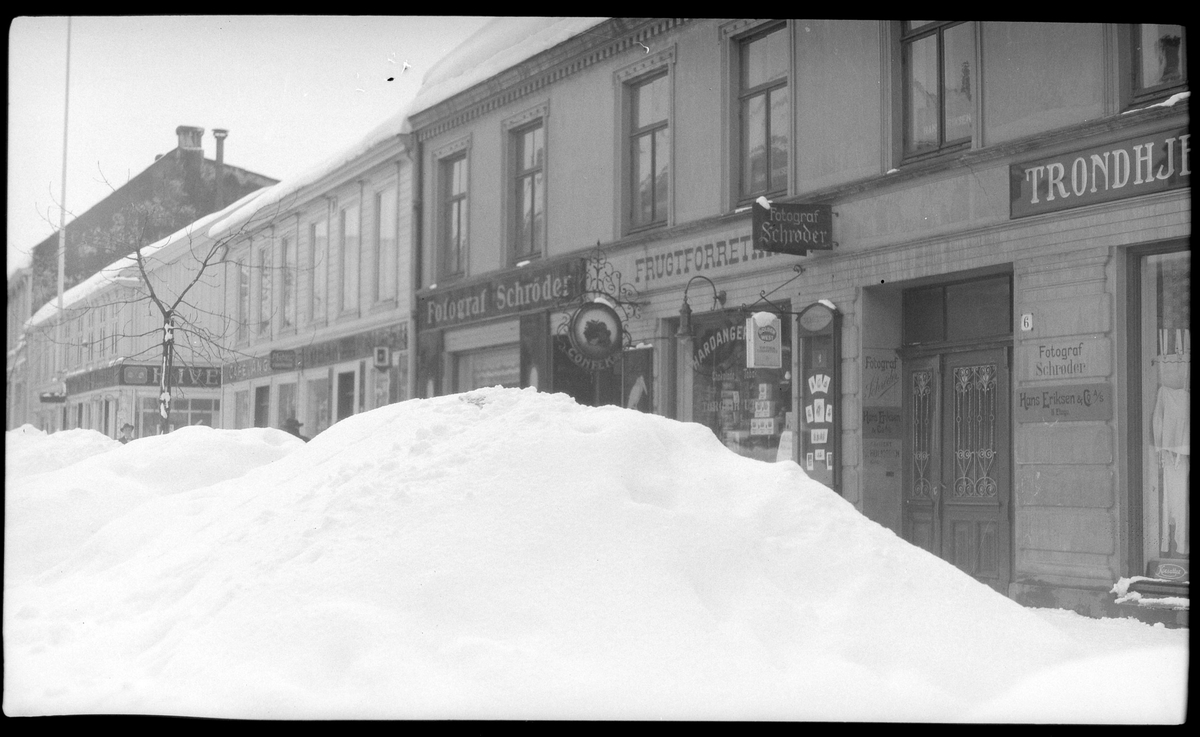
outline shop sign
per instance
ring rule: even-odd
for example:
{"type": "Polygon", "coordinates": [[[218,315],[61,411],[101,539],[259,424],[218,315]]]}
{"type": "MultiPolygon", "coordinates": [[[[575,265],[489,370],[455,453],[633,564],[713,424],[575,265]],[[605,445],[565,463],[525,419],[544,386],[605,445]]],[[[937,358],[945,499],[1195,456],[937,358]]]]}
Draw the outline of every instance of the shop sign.
{"type": "Polygon", "coordinates": [[[771,313],[761,312],[753,315],[747,319],[745,328],[746,342],[746,368],[768,368],[777,369],[782,367],[782,330],[780,317],[771,313]]]}
{"type": "Polygon", "coordinates": [[[1010,210],[1012,219],[1190,186],[1190,135],[1186,129],[1177,129],[1152,135],[1128,139],[1114,143],[1010,166],[1010,210]]]}
{"type": "Polygon", "coordinates": [[[717,326],[705,332],[695,342],[695,348],[693,354],[693,367],[697,370],[706,371],[724,366],[737,346],[745,341],[746,327],[745,323],[734,324],[717,326]]]}
{"type": "Polygon", "coordinates": [[[778,254],[753,248],[751,234],[708,238],[691,244],[676,244],[672,243],[649,245],[628,263],[621,257],[614,258],[614,262],[620,259],[619,269],[623,274],[633,274],[633,283],[641,289],[666,285],[658,282],[683,283],[696,274],[713,276],[737,273],[757,267],[778,254]]]}
{"type": "Polygon", "coordinates": [[[65,403],[67,396],[65,393],[44,392],[39,394],[39,401],[42,403],[65,403]]]}
{"type": "Polygon", "coordinates": [[[1111,361],[1109,355],[1109,341],[1102,338],[1028,343],[1018,348],[1024,358],[1023,365],[1024,371],[1020,378],[1027,379],[1064,379],[1108,376],[1111,371],[1111,361]]]}
{"type": "MultiPolygon", "coordinates": [[[[222,369],[214,367],[174,367],[172,371],[172,385],[178,387],[214,388],[222,386],[222,369]]],[[[161,366],[122,365],[120,370],[119,383],[123,385],[146,386],[156,386],[160,385],[161,366]]]]}
{"type": "Polygon", "coordinates": [[[613,308],[603,303],[593,302],[581,306],[573,315],[568,327],[569,347],[567,351],[568,357],[577,365],[590,371],[600,370],[615,365],[623,345],[623,327],[619,316],[613,308]]]}
{"type": "Polygon", "coordinates": [[[1110,383],[1091,383],[1032,387],[1018,390],[1015,411],[1015,417],[1018,422],[1042,422],[1108,420],[1112,418],[1113,393],[1110,383]]]}
{"type": "Polygon", "coordinates": [[[528,268],[497,277],[486,282],[443,290],[418,298],[418,331],[450,327],[517,313],[554,307],[584,290],[586,274],[584,259],[573,259],[538,268],[528,268]]]}
{"type": "Polygon", "coordinates": [[[902,439],[901,429],[902,425],[901,409],[889,407],[863,407],[862,432],[863,438],[878,439],[902,439]]]}
{"type": "Polygon", "coordinates": [[[863,348],[862,390],[862,402],[864,406],[884,406],[897,407],[901,406],[901,391],[900,359],[894,349],[883,349],[863,348]]]}
{"type": "Polygon", "coordinates": [[[832,225],[832,209],[831,205],[792,203],[761,203],[757,200],[752,206],[752,240],[754,249],[764,251],[802,256],[807,255],[808,250],[829,250],[833,248],[832,225]]]}
{"type": "Polygon", "coordinates": [[[297,366],[296,350],[272,350],[270,353],[270,366],[272,371],[284,371],[295,370],[297,366]]]}

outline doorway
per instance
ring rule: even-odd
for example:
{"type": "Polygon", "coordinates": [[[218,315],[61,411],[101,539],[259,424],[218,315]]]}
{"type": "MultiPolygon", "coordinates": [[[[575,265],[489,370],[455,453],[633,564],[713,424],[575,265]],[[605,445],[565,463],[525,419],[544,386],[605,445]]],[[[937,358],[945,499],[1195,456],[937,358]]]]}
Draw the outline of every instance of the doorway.
{"type": "Polygon", "coordinates": [[[339,421],[354,414],[355,388],[355,371],[340,372],[337,377],[337,387],[336,406],[337,420],[339,421]]]}
{"type": "Polygon", "coordinates": [[[1011,422],[1011,279],[1006,276],[916,290],[904,295],[905,346],[903,352],[904,481],[901,525],[903,538],[947,560],[975,578],[1006,594],[1011,575],[1011,475],[1012,459],[1011,422]]]}
{"type": "Polygon", "coordinates": [[[255,388],[254,403],[254,427],[269,427],[270,385],[263,385],[255,388]]]}

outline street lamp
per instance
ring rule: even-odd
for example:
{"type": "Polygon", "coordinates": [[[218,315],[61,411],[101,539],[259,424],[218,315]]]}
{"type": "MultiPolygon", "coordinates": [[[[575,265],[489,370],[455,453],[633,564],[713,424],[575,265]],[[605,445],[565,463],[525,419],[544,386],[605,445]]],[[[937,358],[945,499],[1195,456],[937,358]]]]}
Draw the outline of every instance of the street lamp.
{"type": "Polygon", "coordinates": [[[708,283],[713,290],[714,299],[711,309],[715,309],[718,304],[724,306],[726,299],[726,291],[718,291],[714,283],[706,277],[697,275],[691,278],[685,287],[683,299],[679,314],[680,324],[675,337],[690,337],[692,333],[691,317],[692,311],[687,298],[689,287],[697,280],[702,280],[708,283]]]}

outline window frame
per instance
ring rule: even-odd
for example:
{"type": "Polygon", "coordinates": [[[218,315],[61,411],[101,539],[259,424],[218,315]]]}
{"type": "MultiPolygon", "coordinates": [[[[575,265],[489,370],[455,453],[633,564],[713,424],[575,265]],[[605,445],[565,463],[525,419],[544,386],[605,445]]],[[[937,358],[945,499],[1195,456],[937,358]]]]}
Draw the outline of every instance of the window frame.
{"type": "Polygon", "coordinates": [[[465,277],[467,273],[467,256],[469,248],[470,228],[469,216],[470,212],[470,164],[469,149],[464,148],[446,154],[437,159],[437,252],[437,281],[448,281],[465,277]],[[449,241],[450,233],[449,222],[453,208],[457,208],[459,225],[459,238],[453,250],[456,257],[452,265],[449,257],[451,250],[449,241]],[[450,191],[454,179],[452,169],[461,162],[463,169],[461,177],[462,185],[461,191],[455,192],[450,191]]]}
{"type": "Polygon", "coordinates": [[[309,273],[308,284],[307,317],[310,324],[316,325],[323,324],[328,321],[329,275],[329,222],[328,211],[308,221],[308,267],[309,273]],[[323,229],[322,241],[319,248],[318,231],[323,229]],[[317,304],[318,284],[322,287],[320,291],[320,305],[317,304]]]}
{"type": "Polygon", "coordinates": [[[382,302],[393,303],[398,299],[398,265],[399,261],[398,244],[399,215],[398,194],[398,182],[387,181],[374,191],[373,204],[374,208],[373,229],[373,256],[375,276],[373,280],[373,302],[377,304],[382,302]],[[391,259],[390,269],[384,269],[385,243],[383,236],[385,225],[390,225],[391,234],[389,238],[391,259]],[[390,223],[384,223],[383,212],[383,205],[386,200],[391,206],[390,223]],[[384,275],[391,273],[390,294],[384,294],[384,275]]]}
{"type": "Polygon", "coordinates": [[[259,274],[258,278],[257,325],[255,335],[264,336],[269,336],[271,332],[271,314],[274,308],[274,293],[272,281],[272,239],[268,238],[266,242],[253,246],[251,252],[256,261],[259,274]]]}
{"type": "Polygon", "coordinates": [[[649,71],[624,82],[622,91],[625,124],[623,142],[623,162],[624,195],[622,203],[623,229],[627,234],[668,226],[671,219],[674,167],[672,125],[674,109],[673,79],[670,64],[672,60],[662,62],[649,71]],[[655,170],[660,154],[656,137],[661,131],[666,131],[665,151],[660,152],[667,160],[666,167],[667,189],[660,216],[655,187],[651,187],[652,206],[650,221],[640,223],[635,215],[636,192],[639,184],[636,167],[638,144],[642,138],[650,136],[651,154],[651,170],[655,170]],[[638,93],[644,87],[665,79],[667,106],[665,118],[639,127],[637,122],[638,114],[638,93]]]}
{"type": "Polygon", "coordinates": [[[899,33],[897,40],[900,95],[899,99],[900,117],[898,129],[901,161],[908,162],[941,156],[970,149],[978,136],[980,128],[979,101],[979,59],[980,35],[977,22],[964,20],[934,21],[918,29],[907,30],[906,25],[912,21],[898,21],[899,33]],[[911,152],[908,148],[908,133],[910,122],[910,91],[909,76],[911,63],[907,51],[915,42],[936,36],[938,81],[937,88],[937,143],[933,148],[911,152]],[[972,101],[970,136],[946,141],[945,48],[944,34],[947,30],[960,26],[968,26],[972,35],[972,46],[970,82],[976,93],[972,101]]]}
{"type": "Polygon", "coordinates": [[[337,214],[339,269],[338,316],[355,314],[359,308],[361,293],[362,247],[362,203],[360,197],[345,203],[338,203],[337,214]],[[354,259],[353,265],[348,264],[347,259],[351,252],[348,243],[347,225],[353,225],[354,231],[353,251],[354,259]]]}
{"type": "Polygon", "coordinates": [[[298,302],[297,288],[298,246],[296,234],[288,232],[280,236],[280,311],[280,331],[294,331],[297,327],[297,314],[298,302]],[[291,251],[289,259],[289,246],[291,251]]]}
{"type": "Polygon", "coordinates": [[[1125,69],[1124,84],[1127,88],[1128,107],[1140,106],[1161,101],[1177,93],[1188,90],[1186,25],[1181,24],[1180,81],[1155,85],[1145,88],[1140,88],[1141,64],[1140,41],[1140,31],[1143,24],[1133,23],[1125,26],[1123,30],[1123,46],[1126,51],[1128,63],[1123,65],[1125,69]]]}
{"type": "Polygon", "coordinates": [[[539,116],[508,129],[509,157],[509,203],[508,252],[510,265],[544,257],[547,243],[547,201],[548,183],[547,122],[544,116],[539,116]],[[540,237],[532,227],[527,243],[522,243],[523,203],[523,186],[526,180],[532,180],[533,197],[536,203],[538,194],[536,181],[540,173],[541,180],[542,227],[540,237]],[[527,134],[541,130],[541,144],[542,160],[527,169],[522,167],[524,139],[527,134]]]}
{"type": "Polygon", "coordinates": [[[735,206],[742,206],[760,197],[774,198],[785,197],[790,193],[794,179],[795,135],[795,45],[792,32],[792,24],[788,21],[762,23],[731,38],[732,46],[729,65],[731,85],[731,125],[730,150],[733,155],[731,178],[735,206]],[[771,80],[747,89],[743,88],[743,55],[747,45],[777,32],[783,33],[787,44],[787,73],[785,78],[771,80]],[[752,190],[745,180],[744,172],[748,156],[747,143],[748,126],[745,120],[746,101],[765,94],[767,101],[765,140],[767,185],[765,190],[752,190]],[[782,188],[772,188],[770,178],[771,167],[770,124],[770,95],[782,89],[787,91],[788,148],[785,155],[786,180],[782,188]]]}

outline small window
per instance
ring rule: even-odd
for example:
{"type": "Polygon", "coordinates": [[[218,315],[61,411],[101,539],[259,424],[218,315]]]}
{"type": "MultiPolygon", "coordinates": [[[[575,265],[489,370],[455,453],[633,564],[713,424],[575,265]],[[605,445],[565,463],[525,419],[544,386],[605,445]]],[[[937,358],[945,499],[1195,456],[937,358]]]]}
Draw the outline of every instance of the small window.
{"type": "Polygon", "coordinates": [[[465,153],[444,159],[440,162],[441,202],[440,264],[443,277],[460,275],[464,272],[467,242],[467,157],[465,153]]]}
{"type": "Polygon", "coordinates": [[[339,241],[341,261],[341,310],[348,311],[357,308],[358,302],[360,240],[359,233],[359,205],[352,205],[341,210],[339,214],[339,241]]]}
{"type": "Polygon", "coordinates": [[[328,222],[324,218],[309,225],[309,261],[308,265],[309,283],[309,322],[320,322],[327,319],[326,305],[328,264],[328,222]]]}
{"type": "Polygon", "coordinates": [[[670,96],[669,77],[665,71],[651,78],[629,85],[630,136],[629,153],[629,224],[632,229],[665,224],[667,220],[667,206],[669,190],[670,156],[670,133],[669,122],[670,96]]]}
{"type": "Polygon", "coordinates": [[[740,163],[740,192],[742,201],[763,195],[786,195],[788,183],[791,109],[789,87],[790,52],[786,25],[780,25],[740,40],[738,48],[738,116],[740,163]]]}
{"type": "Polygon", "coordinates": [[[1186,88],[1187,80],[1186,45],[1186,31],[1182,25],[1159,24],[1133,24],[1132,29],[1132,40],[1131,47],[1134,102],[1143,102],[1159,97],[1164,97],[1186,88]]]}
{"type": "Polygon", "coordinates": [[[546,194],[544,125],[539,121],[512,133],[514,171],[513,256],[516,261],[539,256],[544,251],[546,194]]]}
{"type": "Polygon", "coordinates": [[[902,26],[901,46],[902,50],[903,125],[904,154],[909,157],[969,146],[974,130],[974,99],[975,33],[973,24],[960,22],[907,21],[902,26]]]}
{"type": "Polygon", "coordinates": [[[397,226],[396,188],[390,186],[376,194],[375,211],[375,262],[376,266],[375,295],[376,301],[392,300],[396,298],[397,275],[397,244],[396,240],[397,226]]]}
{"type": "Polygon", "coordinates": [[[294,237],[285,236],[281,238],[281,305],[282,309],[281,320],[281,328],[286,329],[294,327],[296,323],[296,245],[294,237]]]}

